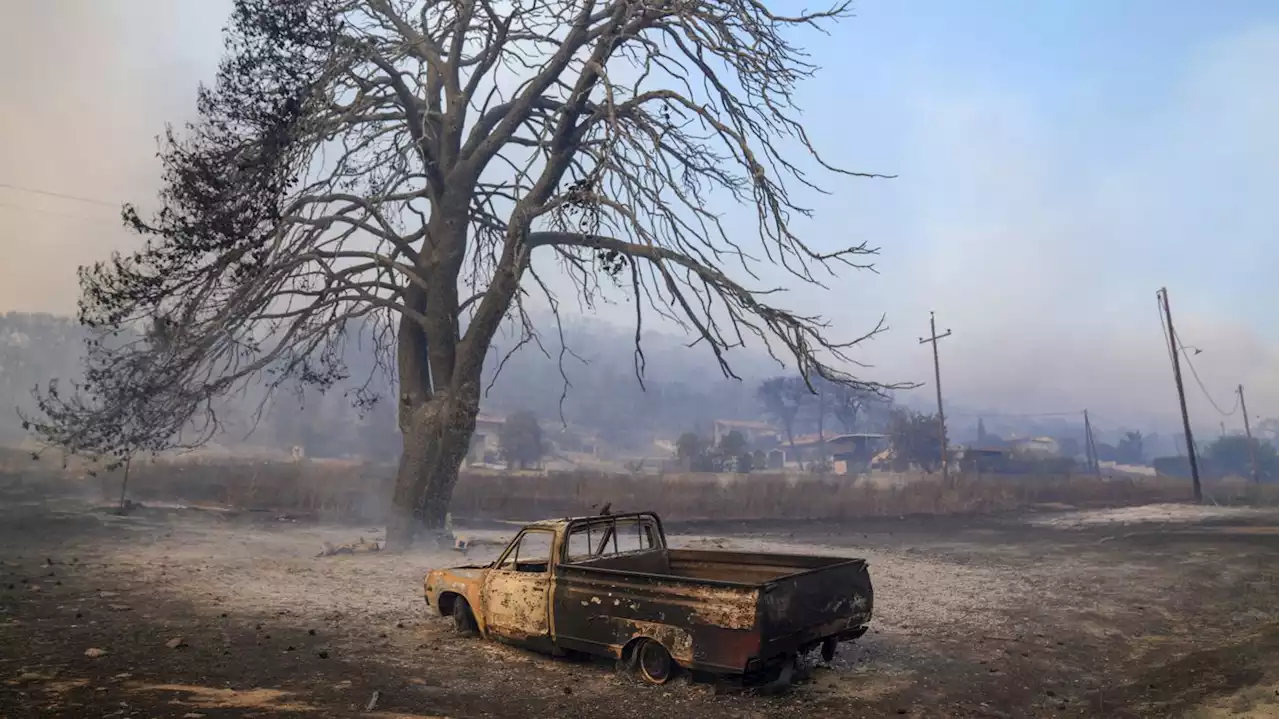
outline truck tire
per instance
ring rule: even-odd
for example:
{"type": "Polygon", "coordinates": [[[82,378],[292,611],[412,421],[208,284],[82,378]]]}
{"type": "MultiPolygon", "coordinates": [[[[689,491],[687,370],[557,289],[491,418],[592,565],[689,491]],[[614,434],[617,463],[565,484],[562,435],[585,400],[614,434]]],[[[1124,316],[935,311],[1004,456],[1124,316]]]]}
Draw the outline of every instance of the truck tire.
{"type": "Polygon", "coordinates": [[[661,685],[666,683],[675,675],[677,668],[669,653],[661,643],[650,639],[643,639],[635,649],[635,663],[641,678],[649,684],[661,685]]]}
{"type": "Polygon", "coordinates": [[[465,598],[459,596],[454,600],[452,608],[452,613],[455,629],[459,635],[470,636],[475,635],[478,631],[478,627],[468,603],[465,598]]]}
{"type": "Polygon", "coordinates": [[[796,656],[788,656],[783,658],[782,662],[777,668],[776,673],[771,679],[757,689],[758,693],[764,695],[773,695],[781,693],[791,686],[796,667],[796,656]]]}

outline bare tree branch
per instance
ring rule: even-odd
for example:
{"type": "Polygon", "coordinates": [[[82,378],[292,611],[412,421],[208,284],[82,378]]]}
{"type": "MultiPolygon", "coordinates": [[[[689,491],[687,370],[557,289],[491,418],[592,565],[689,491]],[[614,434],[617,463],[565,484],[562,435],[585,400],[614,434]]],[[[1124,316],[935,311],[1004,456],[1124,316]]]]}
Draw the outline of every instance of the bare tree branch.
{"type": "Polygon", "coordinates": [[[514,347],[542,346],[524,294],[535,287],[549,304],[562,340],[559,360],[568,390],[558,294],[568,292],[588,309],[614,289],[635,299],[635,376],[644,383],[643,325],[659,318],[678,324],[732,377],[731,351],[758,342],[801,374],[870,390],[878,385],[854,376],[848,349],[884,328],[844,341],[829,338],[825,320],[781,307],[781,287],[759,286],[761,265],[779,265],[797,282],[818,284],[838,267],[868,268],[876,250],[863,243],[821,252],[798,235],[794,220],[811,214],[792,193],[795,188],[820,189],[810,174],[879,177],[835,167],[817,152],[798,118],[794,89],[816,70],[791,37],[796,30],[820,28],[848,14],[846,5],[784,17],[760,0],[453,0],[238,0],[216,83],[198,94],[199,121],[168,132],[162,145],[165,184],[160,212],[146,219],[127,206],[125,221],[148,240],[143,250],[82,270],[81,321],[97,331],[83,385],[69,396],[52,386],[43,395],[37,430],[47,441],[85,453],[123,455],[204,441],[220,427],[213,400],[254,381],[330,385],[346,374],[341,350],[355,323],[376,322],[372,354],[399,378],[397,402],[405,449],[393,504],[434,527],[441,523],[483,392],[482,372],[504,320],[516,329],[514,347]],[[736,205],[754,211],[754,234],[727,225],[722,210],[736,205]],[[559,281],[534,270],[534,251],[563,270],[559,281]]]}

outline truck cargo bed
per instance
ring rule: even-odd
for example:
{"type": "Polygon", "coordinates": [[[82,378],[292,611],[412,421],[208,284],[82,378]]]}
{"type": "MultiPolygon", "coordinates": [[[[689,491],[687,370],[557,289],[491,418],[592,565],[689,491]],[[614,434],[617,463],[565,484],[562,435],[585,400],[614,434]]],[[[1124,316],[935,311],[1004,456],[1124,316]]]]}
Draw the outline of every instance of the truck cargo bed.
{"type": "Polygon", "coordinates": [[[834,557],[677,549],[664,549],[611,556],[570,564],[574,566],[604,569],[707,581],[722,582],[755,587],[787,577],[845,563],[862,561],[834,557]]]}
{"type": "Polygon", "coordinates": [[[562,573],[553,603],[558,610],[556,621],[564,639],[619,651],[638,626],[659,623],[682,627],[684,654],[677,657],[683,665],[711,671],[745,672],[765,666],[776,659],[793,655],[828,638],[841,639],[859,637],[871,615],[873,596],[865,560],[839,557],[660,549],[561,564],[562,573]]]}

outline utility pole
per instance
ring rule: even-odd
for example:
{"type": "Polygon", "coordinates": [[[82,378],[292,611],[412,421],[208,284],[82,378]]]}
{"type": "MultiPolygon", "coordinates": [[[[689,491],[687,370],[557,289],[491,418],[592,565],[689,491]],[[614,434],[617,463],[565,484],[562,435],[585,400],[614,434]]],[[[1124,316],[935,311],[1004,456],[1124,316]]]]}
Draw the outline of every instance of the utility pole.
{"type": "Polygon", "coordinates": [[[1157,294],[1161,304],[1177,390],[1181,411],[1192,478],[1194,498],[1197,503],[1202,502],[1202,493],[1194,441],[1189,419],[1179,361],[1179,348],[1172,320],[1167,288],[1161,288],[1157,294]]]}
{"type": "Polygon", "coordinates": [[[1100,471],[1100,466],[1097,454],[1097,450],[1091,426],[1087,409],[1083,411],[1086,437],[1086,453],[1087,463],[1091,472],[1099,479],[1101,478],[1100,471]]]}
{"type": "Polygon", "coordinates": [[[920,344],[931,343],[935,368],[935,385],[937,397],[939,433],[940,452],[944,482],[949,479],[948,457],[947,452],[946,429],[940,380],[940,368],[937,342],[941,339],[951,335],[951,330],[947,329],[942,335],[937,334],[934,312],[930,311],[930,338],[920,338],[920,344]]]}
{"type": "Polygon", "coordinates": [[[1252,438],[1251,431],[1243,390],[1242,384],[1237,388],[1249,451],[1251,464],[1252,478],[1255,483],[1260,483],[1260,478],[1257,462],[1256,451],[1252,438]]]}

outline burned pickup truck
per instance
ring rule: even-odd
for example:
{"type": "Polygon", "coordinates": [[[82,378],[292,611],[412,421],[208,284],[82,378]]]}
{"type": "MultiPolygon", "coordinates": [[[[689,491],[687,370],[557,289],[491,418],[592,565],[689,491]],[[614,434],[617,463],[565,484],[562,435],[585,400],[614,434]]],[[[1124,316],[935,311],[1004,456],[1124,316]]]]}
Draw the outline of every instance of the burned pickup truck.
{"type": "Polygon", "coordinates": [[[669,549],[659,516],[646,512],[543,521],[525,526],[492,564],[430,571],[424,580],[425,601],[442,616],[452,616],[459,630],[558,655],[573,652],[612,657],[652,684],[665,684],[680,668],[724,675],[755,675],[775,684],[789,682],[796,658],[819,647],[829,661],[840,642],[861,637],[872,614],[873,592],[865,560],[834,557],[669,549]]]}

